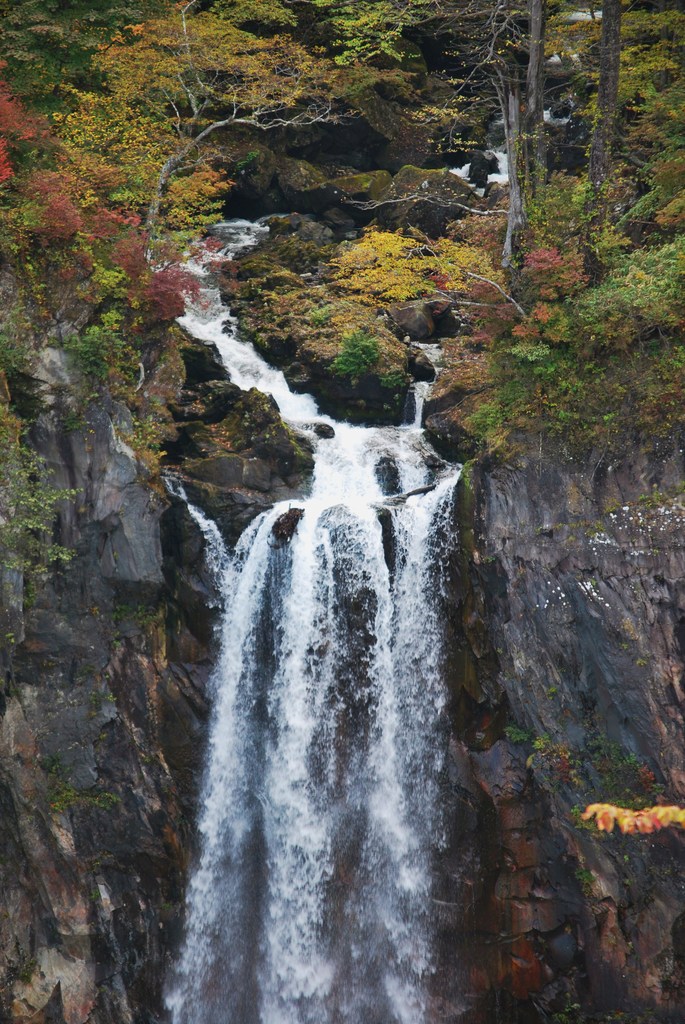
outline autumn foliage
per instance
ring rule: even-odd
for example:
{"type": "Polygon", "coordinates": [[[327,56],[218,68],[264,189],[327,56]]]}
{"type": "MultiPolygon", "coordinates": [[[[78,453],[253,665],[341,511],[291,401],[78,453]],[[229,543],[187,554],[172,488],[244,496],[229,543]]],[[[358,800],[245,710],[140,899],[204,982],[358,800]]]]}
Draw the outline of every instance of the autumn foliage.
{"type": "MultiPolygon", "coordinates": [[[[6,81],[0,78],[0,185],[14,177],[15,170],[11,157],[11,150],[20,145],[35,142],[44,142],[48,134],[47,126],[42,118],[28,111],[24,104],[14,96],[10,87],[6,81]]],[[[0,72],[5,65],[0,61],[0,72]]]]}
{"type": "Polygon", "coordinates": [[[590,820],[594,818],[597,826],[600,831],[612,832],[615,824],[624,833],[631,834],[636,832],[646,834],[652,833],[672,825],[685,826],[685,809],[675,805],[667,806],[653,806],[638,810],[633,810],[604,803],[596,803],[588,806],[582,816],[583,820],[590,820]]]}
{"type": "Polygon", "coordinates": [[[5,140],[0,137],[0,184],[2,184],[9,180],[13,175],[13,169],[9,157],[7,149],[7,144],[5,140]]]}

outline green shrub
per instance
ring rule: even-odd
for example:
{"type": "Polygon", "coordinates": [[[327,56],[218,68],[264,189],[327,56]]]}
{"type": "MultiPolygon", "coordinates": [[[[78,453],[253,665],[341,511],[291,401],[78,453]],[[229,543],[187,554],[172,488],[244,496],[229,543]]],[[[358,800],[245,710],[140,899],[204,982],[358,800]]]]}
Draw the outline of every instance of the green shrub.
{"type": "Polygon", "coordinates": [[[36,454],[19,438],[16,423],[7,412],[0,409],[0,547],[4,564],[8,567],[24,572],[41,571],[53,560],[68,561],[74,553],[51,541],[50,531],[60,502],[73,499],[77,492],[73,490],[56,488],[44,481],[44,470],[36,454]]]}
{"type": "Polygon", "coordinates": [[[313,309],[309,316],[310,323],[314,326],[324,326],[330,322],[334,311],[334,307],[331,303],[326,305],[313,309]]]}
{"type": "Polygon", "coordinates": [[[0,332],[0,370],[11,376],[12,375],[26,370],[28,366],[28,354],[26,348],[19,343],[16,338],[10,336],[3,332],[0,332]]]}
{"type": "Polygon", "coordinates": [[[529,743],[534,739],[533,734],[528,730],[513,723],[506,726],[504,731],[506,736],[512,743],[517,744],[529,743]]]}
{"type": "Polygon", "coordinates": [[[356,330],[342,337],[342,350],[333,362],[332,367],[336,374],[347,377],[354,381],[358,380],[362,375],[375,367],[378,361],[380,350],[378,339],[363,330],[356,330]]]}

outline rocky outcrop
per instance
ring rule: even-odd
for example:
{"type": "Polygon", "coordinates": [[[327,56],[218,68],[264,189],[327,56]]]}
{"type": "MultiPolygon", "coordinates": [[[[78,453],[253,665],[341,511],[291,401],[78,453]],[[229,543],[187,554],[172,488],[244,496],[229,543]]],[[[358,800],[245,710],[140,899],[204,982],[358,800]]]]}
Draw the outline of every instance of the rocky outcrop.
{"type": "Polygon", "coordinates": [[[443,352],[446,365],[424,407],[424,426],[431,441],[438,450],[457,460],[463,461],[473,457],[479,449],[479,443],[470,426],[470,418],[487,397],[491,386],[485,353],[471,347],[466,338],[443,343],[443,352]]]}
{"type": "MultiPolygon", "coordinates": [[[[220,411],[225,414],[215,421],[217,401],[208,403],[208,418],[180,422],[176,437],[168,447],[167,461],[184,480],[188,494],[214,518],[228,539],[234,542],[248,523],[277,500],[301,497],[304,478],[314,469],[310,442],[283,423],[274,400],[255,389],[245,392],[229,383],[221,389],[220,411]]],[[[191,391],[191,403],[195,406],[197,391],[191,391]]]]}
{"type": "MultiPolygon", "coordinates": [[[[5,912],[0,915],[0,1019],[19,1024],[95,1024],[158,1020],[167,958],[178,946],[188,865],[192,852],[208,705],[206,686],[215,656],[213,624],[219,597],[205,559],[205,541],[183,502],[171,497],[141,444],[129,408],[101,390],[98,400],[77,412],[64,402],[78,393],[76,370],[60,350],[45,348],[34,379],[37,417],[30,433],[31,444],[52,485],[76,495],[61,504],[53,538],[73,555],[62,566],[2,568],[0,723],[0,882],[5,912]]],[[[169,468],[186,479],[188,490],[212,508],[232,536],[311,469],[311,452],[283,423],[272,400],[232,385],[214,348],[186,340],[179,359],[169,338],[164,372],[170,377],[164,395],[174,419],[165,426],[169,468]]],[[[150,363],[145,380],[146,402],[162,393],[160,372],[150,363]]]]}
{"type": "Polygon", "coordinates": [[[384,228],[394,230],[411,226],[434,238],[443,234],[448,223],[463,216],[473,202],[475,193],[471,186],[462,179],[444,168],[434,170],[408,165],[403,167],[394,177],[391,184],[380,197],[376,215],[378,223],[384,228]]]}
{"type": "Polygon", "coordinates": [[[212,601],[212,583],[203,567],[203,540],[185,512],[146,480],[146,471],[127,442],[128,411],[108,400],[87,411],[83,428],[66,433],[56,412],[43,412],[32,431],[34,447],[52,471],[55,484],[75,488],[78,500],[62,508],[57,536],[75,555],[59,572],[24,582],[24,600],[14,601],[15,632],[5,639],[5,668],[0,705],[1,885],[6,912],[0,918],[0,1019],[16,1022],[50,1021],[54,1024],[146,1020],[160,1002],[161,968],[179,929],[186,866],[192,845],[190,825],[201,773],[198,742],[206,715],[205,683],[210,668],[211,620],[203,609],[212,601]]]}
{"type": "Polygon", "coordinates": [[[298,260],[309,260],[313,243],[302,240],[299,234],[300,218],[289,217],[277,226],[276,243],[258,249],[239,262],[236,310],[241,314],[241,323],[255,345],[269,362],[280,367],[293,390],[314,395],[322,411],[353,422],[401,423],[410,381],[407,350],[375,308],[341,296],[337,290],[323,282],[320,267],[302,272],[298,278],[282,265],[285,260],[299,268],[310,264],[298,260]]]}
{"type": "MultiPolygon", "coordinates": [[[[600,458],[586,466],[566,461],[562,453],[541,451],[506,466],[466,470],[460,488],[461,569],[457,570],[459,619],[452,712],[456,735],[452,746],[455,795],[455,843],[445,865],[445,920],[460,934],[461,996],[468,992],[468,1021],[489,1021],[495,1005],[537,1021],[576,1003],[587,1013],[655,1014],[661,1020],[680,1021],[685,1000],[682,941],[685,907],[681,871],[684,838],[672,832],[642,837],[604,836],[580,821],[579,810],[594,799],[644,806],[658,799],[685,801],[685,753],[682,742],[685,645],[685,565],[682,443],[607,466],[600,458]],[[465,926],[450,906],[469,907],[465,926]]],[[[446,956],[454,957],[454,939],[446,956]]]]}

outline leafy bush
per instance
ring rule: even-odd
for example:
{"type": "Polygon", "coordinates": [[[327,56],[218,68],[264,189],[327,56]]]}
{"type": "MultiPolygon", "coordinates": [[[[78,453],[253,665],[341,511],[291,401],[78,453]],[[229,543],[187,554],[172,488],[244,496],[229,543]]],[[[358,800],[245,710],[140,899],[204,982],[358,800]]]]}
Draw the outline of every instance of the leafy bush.
{"type": "Polygon", "coordinates": [[[378,361],[380,350],[379,343],[377,339],[363,330],[356,330],[343,337],[342,350],[333,362],[332,367],[336,374],[347,377],[354,381],[358,380],[362,375],[375,367],[378,361]]]}
{"type": "Polygon", "coordinates": [[[28,355],[26,349],[18,342],[16,338],[3,332],[0,332],[0,370],[10,375],[20,372],[26,369],[28,364],[28,355]]]}
{"type": "Polygon", "coordinates": [[[0,405],[0,548],[4,565],[25,573],[42,569],[53,560],[68,561],[74,553],[52,542],[49,534],[59,503],[74,498],[76,491],[56,488],[44,481],[44,472],[35,453],[20,441],[17,422],[5,408],[0,405]]]}
{"type": "Polygon", "coordinates": [[[580,329],[581,351],[588,354],[602,348],[626,351],[634,342],[681,329],[685,323],[685,237],[655,249],[637,251],[622,258],[619,265],[598,287],[584,291],[573,304],[573,313],[580,329]]]}
{"type": "Polygon", "coordinates": [[[313,309],[309,316],[310,323],[317,327],[324,326],[329,323],[333,315],[334,307],[331,303],[326,305],[313,309]]]}

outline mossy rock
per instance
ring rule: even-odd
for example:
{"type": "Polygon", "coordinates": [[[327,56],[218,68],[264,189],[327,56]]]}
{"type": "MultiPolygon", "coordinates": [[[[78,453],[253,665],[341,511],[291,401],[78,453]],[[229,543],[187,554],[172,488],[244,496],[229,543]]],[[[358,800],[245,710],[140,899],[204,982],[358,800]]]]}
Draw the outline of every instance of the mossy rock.
{"type": "Polygon", "coordinates": [[[270,271],[266,271],[262,274],[249,274],[249,280],[241,289],[241,295],[246,298],[264,291],[293,291],[305,286],[300,276],[277,265],[271,267],[270,271]]]}
{"type": "Polygon", "coordinates": [[[418,228],[433,238],[443,234],[447,224],[451,221],[463,217],[476,197],[474,189],[461,179],[445,168],[430,170],[406,164],[395,176],[389,186],[379,198],[386,203],[378,208],[377,221],[383,228],[395,230],[411,226],[418,228]]]}
{"type": "Polygon", "coordinates": [[[285,198],[299,212],[320,212],[335,203],[335,192],[322,171],[314,165],[304,160],[289,158],[281,158],[277,174],[278,183],[285,198]]]}
{"type": "Polygon", "coordinates": [[[347,198],[362,202],[375,201],[379,199],[392,183],[392,177],[387,170],[376,170],[341,176],[330,180],[329,184],[341,193],[343,201],[347,198]]]}
{"type": "Polygon", "coordinates": [[[350,300],[342,299],[325,285],[317,285],[304,293],[262,294],[259,301],[245,306],[244,317],[255,343],[270,361],[281,367],[293,390],[314,394],[323,410],[339,418],[357,422],[400,422],[410,381],[407,371],[407,350],[374,311],[350,300]],[[339,360],[345,348],[345,339],[356,332],[373,341],[375,359],[361,363],[356,372],[341,372],[339,360]]]}
{"type": "Polygon", "coordinates": [[[363,89],[356,91],[350,100],[369,126],[382,138],[389,140],[394,139],[402,129],[403,119],[398,106],[380,95],[378,91],[371,85],[363,89]]]}
{"type": "Polygon", "coordinates": [[[260,199],[269,189],[274,179],[278,166],[278,160],[275,154],[265,146],[246,141],[240,148],[232,153],[233,167],[229,169],[235,183],[233,187],[234,192],[248,199],[255,200],[260,199]]]}
{"type": "MultiPolygon", "coordinates": [[[[288,218],[277,218],[272,222],[274,226],[267,241],[239,262],[238,279],[242,281],[254,277],[266,280],[273,275],[283,271],[300,274],[314,271],[319,265],[333,250],[333,246],[323,246],[296,233],[288,218]]],[[[287,290],[287,286],[280,286],[272,290],[287,290]]]]}
{"type": "Polygon", "coordinates": [[[308,441],[283,422],[277,405],[273,398],[255,389],[239,392],[233,401],[229,414],[216,423],[188,422],[179,427],[178,439],[169,450],[174,461],[182,464],[184,473],[195,479],[224,488],[241,487],[267,492],[275,482],[284,481],[292,483],[313,470],[313,455],[308,441]]]}

